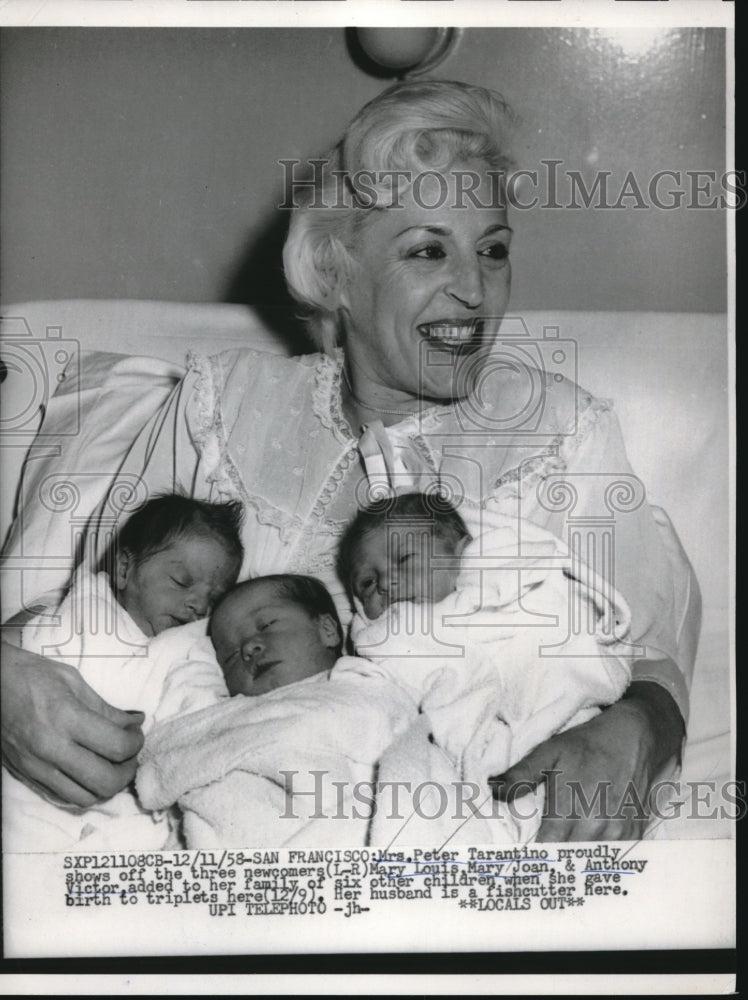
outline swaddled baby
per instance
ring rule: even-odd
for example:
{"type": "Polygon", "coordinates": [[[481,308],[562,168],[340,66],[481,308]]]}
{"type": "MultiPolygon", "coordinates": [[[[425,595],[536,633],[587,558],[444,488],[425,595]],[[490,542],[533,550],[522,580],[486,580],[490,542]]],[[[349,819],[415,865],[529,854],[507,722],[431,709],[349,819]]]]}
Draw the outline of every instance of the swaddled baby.
{"type": "MultiPolygon", "coordinates": [[[[152,730],[141,756],[136,785],[143,804],[160,810],[177,802],[182,811],[184,839],[188,847],[231,846],[278,846],[289,843],[364,845],[370,812],[356,790],[372,779],[380,754],[416,714],[416,706],[404,690],[368,672],[370,664],[354,662],[350,672],[344,667],[355,658],[342,656],[342,629],[331,595],[316,578],[281,573],[240,583],[216,605],[208,632],[229,696],[218,704],[168,721],[152,730]]],[[[205,675],[219,668],[206,662],[205,675]]]]}
{"type": "Polygon", "coordinates": [[[619,642],[628,627],[628,611],[613,590],[577,564],[557,538],[531,524],[493,515],[477,539],[472,540],[457,510],[439,495],[405,494],[378,502],[359,512],[343,538],[338,567],[358,606],[351,633],[356,652],[377,664],[384,676],[401,685],[429,717],[433,741],[446,753],[461,780],[485,784],[554,733],[580,723],[621,696],[631,676],[619,642]],[[585,633],[573,627],[576,620],[593,624],[585,633]]]}
{"type": "Polygon", "coordinates": [[[241,583],[226,595],[213,612],[209,629],[210,637],[230,695],[255,696],[329,672],[342,652],[342,629],[333,600],[324,585],[312,577],[286,574],[261,577],[241,583]]]}
{"type": "MultiPolygon", "coordinates": [[[[199,704],[179,691],[175,703],[172,696],[183,681],[169,677],[170,668],[205,629],[204,618],[238,576],[243,552],[239,531],[243,512],[239,503],[213,504],[174,494],[153,497],[131,514],[119,533],[105,569],[95,575],[81,566],[56,615],[31,620],[18,635],[22,646],[72,665],[98,694],[115,707],[144,713],[143,727],[146,732],[155,718],[199,704]]],[[[109,800],[87,809],[53,802],[3,771],[3,839],[5,851],[61,851],[127,848],[147,849],[166,846],[170,835],[167,818],[144,811],[129,787],[109,800]]]]}

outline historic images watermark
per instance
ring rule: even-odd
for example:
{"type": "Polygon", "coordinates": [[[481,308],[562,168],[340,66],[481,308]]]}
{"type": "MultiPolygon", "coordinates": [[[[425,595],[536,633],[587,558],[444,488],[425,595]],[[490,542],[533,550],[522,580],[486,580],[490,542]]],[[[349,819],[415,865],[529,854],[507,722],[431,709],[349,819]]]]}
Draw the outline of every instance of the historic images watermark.
{"type": "Polygon", "coordinates": [[[617,793],[610,781],[597,782],[592,793],[575,779],[562,782],[568,789],[568,808],[559,808],[562,771],[551,769],[544,771],[545,800],[540,803],[534,795],[536,784],[525,780],[512,783],[492,782],[490,788],[471,781],[456,781],[445,784],[437,781],[376,780],[352,782],[336,780],[325,769],[311,769],[306,772],[291,769],[279,771],[286,797],[285,809],[280,819],[298,819],[301,808],[310,819],[333,820],[367,819],[381,812],[388,819],[406,821],[413,814],[424,820],[448,819],[462,821],[475,817],[497,819],[509,816],[518,822],[534,819],[599,821],[622,820],[715,819],[737,821],[746,817],[746,782],[734,780],[724,781],[663,779],[654,783],[645,797],[631,780],[617,793]]]}
{"type": "Polygon", "coordinates": [[[691,210],[737,210],[743,208],[748,200],[745,171],[727,170],[663,168],[643,177],[630,170],[625,173],[594,169],[583,170],[566,167],[561,159],[542,159],[539,169],[496,170],[436,169],[421,170],[399,169],[350,171],[330,168],[330,160],[319,158],[310,160],[282,159],[278,161],[282,172],[284,196],[277,208],[290,210],[301,207],[320,210],[388,208],[403,209],[405,191],[418,207],[431,210],[476,208],[487,209],[609,210],[652,209],[667,211],[685,208],[691,210]]]}

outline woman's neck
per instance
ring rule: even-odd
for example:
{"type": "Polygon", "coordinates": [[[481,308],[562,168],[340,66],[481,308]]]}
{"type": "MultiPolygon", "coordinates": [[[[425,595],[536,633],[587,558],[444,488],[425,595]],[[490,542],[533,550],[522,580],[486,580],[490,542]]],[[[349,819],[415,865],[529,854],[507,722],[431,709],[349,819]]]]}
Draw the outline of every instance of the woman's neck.
{"type": "Polygon", "coordinates": [[[431,404],[417,397],[382,386],[366,378],[357,378],[355,370],[350,370],[344,359],[341,386],[341,402],[344,416],[355,433],[359,433],[362,427],[379,419],[384,426],[395,424],[421,411],[423,407],[431,404]]]}

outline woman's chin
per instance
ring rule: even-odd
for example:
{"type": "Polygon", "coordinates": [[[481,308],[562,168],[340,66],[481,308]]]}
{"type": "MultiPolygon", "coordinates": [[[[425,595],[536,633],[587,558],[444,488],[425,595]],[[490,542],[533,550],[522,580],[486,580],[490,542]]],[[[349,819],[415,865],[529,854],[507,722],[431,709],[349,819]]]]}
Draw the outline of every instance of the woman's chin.
{"type": "Polygon", "coordinates": [[[434,349],[429,359],[431,363],[421,373],[418,395],[422,398],[445,403],[453,402],[471,396],[479,381],[487,359],[487,351],[470,347],[456,349],[434,349]]]}

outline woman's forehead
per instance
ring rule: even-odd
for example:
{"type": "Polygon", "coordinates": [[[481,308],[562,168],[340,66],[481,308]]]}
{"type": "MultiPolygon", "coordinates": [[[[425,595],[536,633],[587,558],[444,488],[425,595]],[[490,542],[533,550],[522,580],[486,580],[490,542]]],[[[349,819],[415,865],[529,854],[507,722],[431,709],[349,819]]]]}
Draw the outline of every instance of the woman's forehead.
{"type": "Polygon", "coordinates": [[[468,175],[464,181],[468,188],[461,187],[459,177],[450,171],[436,175],[423,175],[422,180],[401,191],[392,205],[367,212],[368,230],[380,232],[390,238],[396,238],[413,229],[438,230],[447,235],[468,229],[475,239],[497,228],[509,228],[506,209],[501,192],[497,196],[490,181],[478,175],[468,175]]]}

